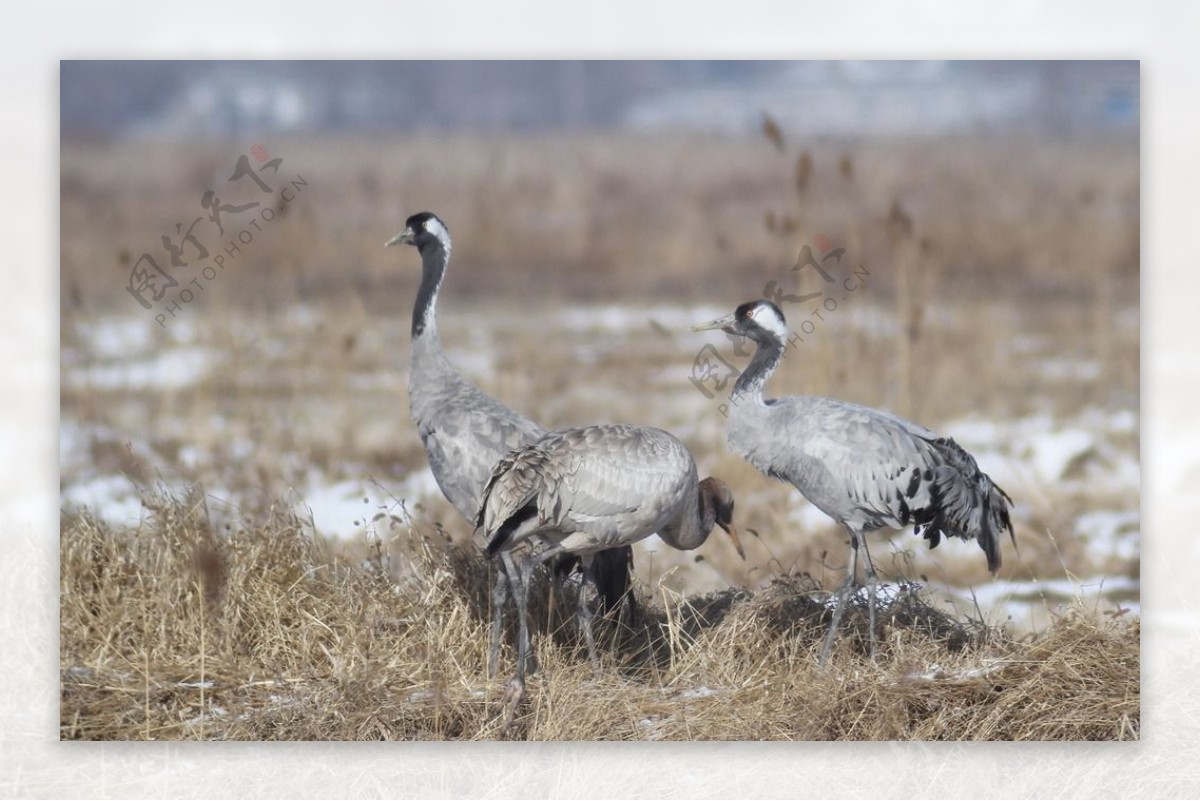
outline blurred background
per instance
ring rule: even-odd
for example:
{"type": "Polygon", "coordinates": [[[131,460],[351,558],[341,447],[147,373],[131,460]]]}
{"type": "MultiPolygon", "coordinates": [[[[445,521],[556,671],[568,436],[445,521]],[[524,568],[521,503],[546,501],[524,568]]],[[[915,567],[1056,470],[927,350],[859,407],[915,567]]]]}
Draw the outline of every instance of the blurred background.
{"type": "Polygon", "coordinates": [[[64,515],[86,506],[114,526],[140,526],[149,516],[141,498],[154,486],[201,486],[212,515],[232,527],[287,504],[352,553],[389,538],[392,513],[467,539],[471,531],[437,492],[407,411],[408,321],[420,274],[416,251],[382,248],[412,212],[434,210],[448,225],[456,243],[440,304],[439,327],[453,363],[485,390],[548,428],[611,420],[657,425],[679,434],[695,452],[701,471],[726,477],[738,498],[739,525],[756,533],[743,564],[720,537],[693,554],[670,551],[652,538],[638,547],[637,569],[643,592],[760,588],[782,573],[807,572],[832,587],[844,567],[843,535],[789,487],[769,481],[726,449],[721,391],[692,382],[706,344],[736,370],[749,360],[724,338],[685,329],[773,291],[805,343],[782,365],[768,392],[824,394],[891,410],[958,439],[1015,500],[1019,554],[1007,547],[1001,576],[991,580],[976,546],[955,541],[930,552],[907,532],[872,540],[880,572],[921,581],[957,610],[1023,629],[1039,629],[1061,604],[1081,594],[1114,615],[1139,612],[1139,63],[1129,62],[63,62],[61,68],[61,483],[64,515]],[[839,281],[855,276],[855,291],[827,310],[820,273],[795,268],[806,245],[839,281]]]}

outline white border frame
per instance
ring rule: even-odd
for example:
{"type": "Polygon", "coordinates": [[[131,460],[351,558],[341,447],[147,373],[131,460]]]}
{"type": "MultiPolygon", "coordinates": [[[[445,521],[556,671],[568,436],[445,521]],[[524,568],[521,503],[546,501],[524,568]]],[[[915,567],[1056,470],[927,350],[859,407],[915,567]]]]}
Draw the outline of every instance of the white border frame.
{"type": "Polygon", "coordinates": [[[221,0],[173,7],[150,3],[13,6],[0,49],[0,141],[8,182],[0,203],[6,279],[0,301],[0,371],[4,409],[0,440],[10,446],[0,489],[0,796],[523,797],[854,797],[1193,796],[1200,791],[1200,706],[1190,680],[1200,674],[1200,582],[1190,579],[1200,551],[1194,527],[1200,508],[1200,362],[1190,344],[1200,280],[1198,80],[1200,15],[1195,6],[1125,2],[854,2],[615,2],[582,4],[527,0],[421,3],[230,3],[221,0]],[[1143,742],[1135,744],[573,744],[221,744],[59,743],[58,735],[57,613],[58,205],[58,59],[59,58],[1127,58],[1142,59],[1143,237],[1143,742]]]}

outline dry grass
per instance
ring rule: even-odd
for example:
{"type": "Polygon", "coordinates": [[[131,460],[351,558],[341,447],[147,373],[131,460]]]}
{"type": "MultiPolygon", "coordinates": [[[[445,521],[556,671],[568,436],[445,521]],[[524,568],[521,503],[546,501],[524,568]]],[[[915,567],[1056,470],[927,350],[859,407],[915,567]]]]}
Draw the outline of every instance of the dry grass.
{"type": "MultiPolygon", "coordinates": [[[[772,380],[772,394],[819,393],[902,412],[935,429],[963,419],[1004,422],[1046,415],[1056,426],[1090,428],[1084,415],[1138,410],[1138,153],[1135,140],[968,139],[788,144],[702,137],[563,136],[544,139],[333,139],[265,142],[310,188],[165,331],[123,291],[130,261],[198,212],[201,192],[224,181],[246,143],[64,142],[62,154],[62,420],[87,436],[64,460],[64,490],[93,480],[204,485],[240,510],[228,521],[190,501],[156,501],[153,520],[136,531],[110,530],[69,508],[62,522],[62,737],[87,739],[636,738],[1130,739],[1138,736],[1138,626],[1079,610],[1025,641],[945,616],[934,599],[902,595],[892,607],[880,665],[864,660],[856,615],[828,673],[814,667],[824,608],[813,599],[842,578],[843,533],[801,521],[797,496],[727,451],[721,415],[686,380],[704,338],[684,333],[692,309],[743,302],[778,278],[789,292],[810,289],[790,268],[800,246],[822,233],[871,271],[870,281],[772,380]],[[716,540],[695,554],[638,554],[643,625],[620,632],[600,671],[583,661],[573,631],[543,592],[534,604],[545,625],[528,705],[505,727],[498,684],[484,678],[487,567],[475,557],[457,514],[441,499],[400,489],[427,467],[420,441],[407,418],[408,316],[418,279],[416,254],[382,248],[409,212],[435,209],[455,233],[454,263],[442,297],[441,334],[455,362],[486,390],[549,428],[614,419],[663,427],[683,437],[702,468],[734,486],[740,527],[757,532],[743,564],[716,540]],[[393,503],[380,546],[323,541],[290,512],[321,486],[368,477],[407,499],[413,518],[393,503]],[[616,301],[634,326],[574,325],[598,301],[616,301]],[[150,370],[169,372],[198,352],[207,359],[180,384],[133,381],[150,370]],[[98,341],[115,330],[133,332],[134,348],[98,341]]],[[[1005,485],[1019,502],[1018,554],[1006,552],[1001,580],[1138,575],[1138,558],[1097,552],[1075,528],[1087,511],[1136,509],[1134,493],[1102,482],[1137,446],[1137,431],[1105,432],[1072,476],[1005,485]]],[[[988,579],[977,548],[953,542],[927,554],[921,541],[903,533],[871,547],[884,572],[954,588],[982,587],[988,579]]],[[[1014,452],[1034,442],[996,442],[1014,452]]],[[[801,307],[784,307],[796,328],[801,307]]]]}
{"type": "MultiPolygon", "coordinates": [[[[362,559],[332,549],[289,513],[266,513],[260,521],[214,533],[200,502],[157,498],[153,519],[139,531],[111,531],[84,514],[63,519],[61,574],[61,736],[65,739],[586,739],[878,739],[1015,740],[1136,739],[1139,735],[1139,623],[1104,622],[1077,608],[1036,639],[1011,640],[1000,633],[949,618],[904,592],[885,609],[880,662],[875,666],[863,655],[861,615],[852,613],[829,670],[817,669],[816,656],[826,612],[813,588],[800,579],[785,580],[755,596],[732,592],[689,600],[661,588],[641,590],[645,621],[613,638],[613,625],[603,628],[608,649],[599,667],[587,663],[560,611],[546,615],[546,591],[538,592],[537,618],[565,624],[537,638],[538,672],[530,681],[527,701],[509,717],[501,701],[503,682],[486,680],[486,567],[473,550],[452,546],[441,532],[398,515],[389,522],[391,549],[377,549],[362,559]]],[[[505,649],[503,671],[511,667],[511,649],[505,649]]]]}

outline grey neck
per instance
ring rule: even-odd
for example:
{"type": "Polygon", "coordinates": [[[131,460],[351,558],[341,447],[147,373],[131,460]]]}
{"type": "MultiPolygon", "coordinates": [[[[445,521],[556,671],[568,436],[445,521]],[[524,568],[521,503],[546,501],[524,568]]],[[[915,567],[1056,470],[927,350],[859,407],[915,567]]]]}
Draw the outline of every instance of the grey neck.
{"type": "Polygon", "coordinates": [[[438,241],[423,245],[420,249],[422,260],[422,280],[417,295],[413,311],[411,333],[414,340],[424,336],[433,340],[437,340],[436,313],[436,302],[449,259],[450,244],[438,241]]]}
{"type": "Polygon", "coordinates": [[[659,535],[668,545],[681,550],[692,550],[701,546],[708,538],[715,524],[716,516],[715,506],[709,495],[700,491],[699,484],[696,484],[693,493],[684,506],[685,510],[679,519],[660,530],[659,535]]]}
{"type": "Polygon", "coordinates": [[[730,395],[730,407],[737,408],[738,402],[747,400],[761,404],[764,386],[777,367],[782,357],[784,347],[782,341],[774,338],[770,338],[765,342],[757,341],[757,348],[749,365],[740,375],[730,395]]]}

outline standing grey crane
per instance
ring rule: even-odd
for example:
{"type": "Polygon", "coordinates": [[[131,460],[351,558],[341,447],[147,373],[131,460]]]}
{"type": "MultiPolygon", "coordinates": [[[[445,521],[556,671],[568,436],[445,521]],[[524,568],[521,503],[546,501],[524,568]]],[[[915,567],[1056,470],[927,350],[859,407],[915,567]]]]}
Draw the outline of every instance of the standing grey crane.
{"type": "MultiPolygon", "coordinates": [[[[575,554],[583,561],[585,582],[590,571],[585,568],[596,554],[631,544],[656,532],[669,546],[684,550],[696,549],[706,541],[715,523],[728,533],[740,557],[745,557],[733,516],[734,499],[725,482],[711,476],[700,481],[692,454],[675,436],[656,428],[612,424],[563,429],[509,454],[497,464],[486,487],[476,522],[486,532],[486,554],[512,560],[515,550],[526,548],[532,551],[511,574],[520,617],[516,681],[523,686],[530,650],[526,619],[529,576],[534,565],[563,553],[575,554]]],[[[589,612],[581,594],[577,619],[593,662],[597,659],[589,612]]],[[[498,660],[500,617],[493,617],[490,665],[498,660]]]]}
{"type": "Polygon", "coordinates": [[[855,586],[859,548],[866,557],[871,657],[875,657],[875,607],[876,575],[863,534],[883,528],[901,529],[911,524],[933,549],[943,536],[977,541],[986,555],[989,570],[994,574],[1001,564],[1000,537],[1006,528],[1015,545],[1009,511],[1011,501],[1007,494],[979,469],[974,458],[951,439],[883,411],[828,398],[800,396],[763,400],[763,388],[783,357],[788,330],[782,311],[768,300],[743,303],[731,314],[691,328],[696,331],[717,329],[753,340],[757,348],[749,366],[739,377],[730,393],[727,438],[732,449],[769,477],[789,482],[816,507],[849,530],[850,561],[847,578],[837,593],[837,603],[819,661],[827,663],[850,590],[855,586]]]}
{"type": "MultiPolygon", "coordinates": [[[[414,306],[411,325],[412,355],[409,382],[410,412],[426,451],[431,470],[442,493],[468,522],[473,522],[492,468],[510,449],[536,441],[546,433],[541,427],[490,397],[461,375],[447,359],[438,336],[436,314],[437,297],[448,265],[452,244],[448,228],[434,213],[422,212],[409,217],[403,230],[385,245],[409,244],[418,248],[422,261],[422,279],[414,306]]],[[[615,609],[623,602],[633,603],[628,593],[632,553],[629,548],[602,555],[595,561],[593,580],[599,590],[602,608],[615,609]]],[[[555,574],[569,573],[570,565],[562,564],[555,574]]]]}

